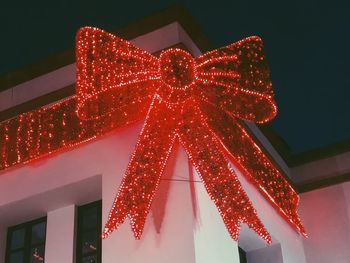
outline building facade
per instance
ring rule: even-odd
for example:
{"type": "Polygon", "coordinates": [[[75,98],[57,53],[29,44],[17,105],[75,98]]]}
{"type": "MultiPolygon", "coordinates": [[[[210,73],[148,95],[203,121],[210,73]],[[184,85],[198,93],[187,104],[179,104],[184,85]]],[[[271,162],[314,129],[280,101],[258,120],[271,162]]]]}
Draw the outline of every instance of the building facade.
{"type": "MultiPolygon", "coordinates": [[[[0,172],[0,262],[9,263],[45,262],[49,263],[112,262],[145,262],[224,263],[241,262],[296,263],[349,262],[350,226],[350,185],[347,181],[347,174],[350,170],[350,152],[342,152],[292,165],[282,157],[272,139],[254,124],[246,123],[258,142],[300,193],[299,211],[309,237],[305,238],[298,234],[271,206],[233,165],[242,184],[273,240],[272,245],[268,245],[257,235],[243,224],[238,242],[232,240],[198,176],[189,166],[187,155],[180,146],[172,155],[154,200],[141,240],[135,240],[127,221],[108,238],[100,241],[101,227],[106,221],[115,195],[142,127],[142,121],[125,128],[117,130],[101,138],[23,165],[18,165],[0,172]]],[[[8,119],[18,114],[72,95],[74,91],[75,75],[74,57],[70,53],[62,56],[59,63],[50,62],[48,66],[28,70],[26,78],[10,79],[0,93],[1,120],[8,119]]],[[[195,57],[210,47],[189,16],[180,10],[171,10],[119,31],[119,35],[128,39],[135,45],[152,53],[156,53],[168,47],[179,46],[186,49],[195,57]]]]}

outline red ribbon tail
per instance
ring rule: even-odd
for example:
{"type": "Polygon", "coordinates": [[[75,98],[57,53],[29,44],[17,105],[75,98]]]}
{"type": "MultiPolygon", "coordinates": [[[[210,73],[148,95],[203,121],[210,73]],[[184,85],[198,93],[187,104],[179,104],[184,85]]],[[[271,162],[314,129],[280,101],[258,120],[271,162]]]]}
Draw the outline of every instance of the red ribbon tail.
{"type": "Polygon", "coordinates": [[[156,190],[159,184],[160,179],[175,139],[175,130],[172,122],[164,123],[164,119],[171,113],[158,100],[154,100],[151,106],[150,111],[146,117],[146,121],[127,169],[109,215],[108,219],[103,232],[103,238],[108,237],[119,225],[123,223],[126,217],[130,218],[132,229],[137,240],[141,237],[144,227],[146,218],[148,213],[156,190]]]}
{"type": "Polygon", "coordinates": [[[299,232],[305,235],[305,230],[297,213],[297,209],[299,198],[297,194],[283,175],[276,167],[271,160],[259,147],[243,125],[224,112],[209,104],[205,104],[201,109],[208,116],[207,120],[211,130],[215,133],[229,154],[231,159],[237,167],[247,178],[261,193],[291,225],[295,226],[299,232]]]}
{"type": "Polygon", "coordinates": [[[180,140],[202,180],[207,191],[217,207],[228,230],[233,239],[237,240],[239,235],[240,223],[244,222],[264,239],[267,243],[271,243],[271,237],[260,220],[253,206],[232,169],[229,167],[228,160],[226,159],[219,141],[211,131],[201,116],[199,110],[196,109],[188,112],[185,116],[185,124],[181,126],[179,132],[180,140]]]}

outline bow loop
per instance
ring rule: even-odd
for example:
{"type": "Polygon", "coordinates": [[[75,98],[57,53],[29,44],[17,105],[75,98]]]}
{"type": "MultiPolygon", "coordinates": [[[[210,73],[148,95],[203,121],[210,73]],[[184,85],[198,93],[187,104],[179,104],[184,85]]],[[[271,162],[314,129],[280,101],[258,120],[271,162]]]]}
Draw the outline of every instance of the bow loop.
{"type": "MultiPolygon", "coordinates": [[[[156,88],[156,81],[159,77],[158,70],[158,59],[147,52],[135,47],[130,43],[98,28],[84,27],[78,31],[76,38],[77,78],[76,88],[77,96],[77,114],[82,119],[96,119],[109,114],[126,106],[135,99],[142,100],[146,97],[152,97],[153,93],[156,88]]],[[[148,98],[147,102],[151,101],[148,98]]]]}
{"type": "Polygon", "coordinates": [[[201,82],[202,95],[210,102],[219,107],[231,115],[241,119],[262,123],[271,119],[275,116],[277,111],[273,97],[272,85],[269,76],[269,69],[263,51],[263,43],[259,37],[250,37],[227,46],[207,53],[197,58],[198,75],[201,82]]]}

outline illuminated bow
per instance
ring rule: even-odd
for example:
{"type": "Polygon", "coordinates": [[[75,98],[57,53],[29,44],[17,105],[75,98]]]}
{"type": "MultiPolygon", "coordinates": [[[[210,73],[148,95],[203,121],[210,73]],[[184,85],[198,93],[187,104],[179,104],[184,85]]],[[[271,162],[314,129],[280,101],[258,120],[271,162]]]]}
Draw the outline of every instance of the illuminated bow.
{"type": "Polygon", "coordinates": [[[135,47],[128,42],[99,29],[86,27],[80,30],[77,35],[77,95],[17,116],[0,123],[0,170],[23,164],[103,136],[112,130],[132,123],[146,117],[146,121],[135,150],[127,169],[104,231],[104,237],[108,236],[126,217],[130,217],[135,236],[140,238],[149,208],[174,141],[178,138],[188,154],[190,160],[197,170],[208,192],[218,209],[232,237],[237,240],[240,221],[246,223],[267,241],[270,242],[270,238],[233,171],[229,167],[228,156],[234,164],[266,198],[287,221],[301,233],[306,234],[297,213],[299,197],[281,173],[253,140],[240,119],[263,123],[274,117],[276,110],[270,81],[268,68],[264,59],[261,40],[257,37],[251,37],[205,54],[195,59],[187,52],[177,49],[170,49],[162,52],[159,58],[135,47]]]}
{"type": "Polygon", "coordinates": [[[145,123],[109,215],[103,235],[105,238],[129,216],[136,239],[140,238],[150,206],[175,139],[180,141],[201,178],[208,193],[216,205],[231,236],[237,240],[240,222],[244,222],[267,241],[272,241],[233,171],[228,165],[227,153],[235,164],[300,232],[304,231],[296,211],[298,196],[276,168],[272,164],[250,137],[244,127],[236,118],[261,123],[275,117],[276,111],[268,68],[264,58],[261,39],[257,37],[250,37],[230,45],[207,53],[195,59],[186,51],[172,48],[162,52],[158,58],[113,35],[99,29],[86,27],[80,30],[77,35],[77,115],[84,120],[100,119],[107,115],[116,114],[125,117],[131,121],[147,114],[145,123]]]}

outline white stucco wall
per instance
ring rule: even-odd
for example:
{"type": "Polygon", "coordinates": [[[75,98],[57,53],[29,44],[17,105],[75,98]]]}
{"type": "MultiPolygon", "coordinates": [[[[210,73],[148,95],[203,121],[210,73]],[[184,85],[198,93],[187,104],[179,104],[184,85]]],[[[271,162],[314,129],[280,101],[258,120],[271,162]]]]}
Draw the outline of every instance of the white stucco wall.
{"type": "MultiPolygon", "coordinates": [[[[64,244],[65,240],[56,240],[52,237],[58,233],[51,229],[54,225],[50,219],[54,214],[66,212],[72,215],[72,209],[66,206],[77,205],[99,199],[101,194],[103,201],[103,222],[105,222],[118,186],[136,142],[143,123],[139,123],[131,127],[117,131],[104,138],[31,164],[1,172],[0,181],[0,192],[1,208],[14,208],[0,211],[8,211],[6,215],[2,214],[0,218],[0,224],[11,224],[24,222],[37,216],[49,213],[47,240],[64,244]],[[42,198],[34,198],[44,196],[47,202],[42,203],[42,198]],[[98,183],[98,179],[102,179],[102,184],[98,183]],[[40,211],[35,211],[39,204],[40,211]],[[56,210],[63,206],[64,210],[56,210]]],[[[146,258],[152,262],[160,262],[209,263],[205,255],[210,254],[221,263],[226,263],[238,262],[237,243],[230,239],[216,209],[206,194],[201,183],[196,183],[196,194],[198,214],[196,219],[193,213],[189,183],[181,181],[171,181],[169,194],[164,221],[159,235],[156,231],[149,214],[143,237],[140,241],[135,241],[127,221],[107,239],[103,241],[102,255],[104,263],[113,262],[117,259],[127,262],[138,262],[146,258]]],[[[273,237],[274,241],[281,244],[284,263],[304,262],[300,238],[294,230],[280,218],[274,210],[266,201],[244,178],[240,178],[254,205],[257,209],[260,217],[273,237]]],[[[188,167],[187,156],[180,147],[176,160],[173,178],[188,178],[188,167]]],[[[71,258],[71,249],[57,255],[57,260],[71,258]]],[[[253,238],[248,242],[253,246],[255,242],[259,247],[263,243],[258,236],[253,233],[253,238]]],[[[72,235],[64,235],[60,238],[67,238],[67,244],[71,244],[72,235]]],[[[74,221],[70,220],[70,229],[74,221]]]]}
{"type": "MultiPolygon", "coordinates": [[[[61,199],[57,198],[55,190],[63,187],[67,190],[67,185],[78,185],[85,182],[88,177],[95,178],[94,174],[101,174],[103,179],[103,222],[107,218],[111,203],[124,171],[142,125],[137,125],[131,128],[120,131],[106,138],[37,162],[3,172],[0,178],[1,191],[0,196],[3,205],[8,207],[19,202],[24,205],[8,211],[17,211],[14,216],[22,209],[30,209],[25,201],[19,199],[29,200],[33,196],[45,194],[48,201],[52,194],[57,204],[53,206],[55,210],[51,212],[51,207],[46,208],[48,215],[47,243],[46,256],[50,262],[71,262],[72,258],[72,230],[74,222],[72,205],[77,201],[72,199],[71,206],[67,206],[68,199],[63,205],[61,209],[57,207],[61,204],[61,199]],[[58,253],[55,248],[57,246],[64,247],[69,246],[71,249],[65,249],[58,253]],[[25,182],[26,188],[19,182],[25,182]]],[[[189,186],[188,182],[171,182],[164,220],[160,234],[156,233],[150,214],[148,218],[143,237],[139,242],[135,240],[127,222],[109,238],[103,241],[103,262],[113,262],[117,259],[127,262],[139,262],[145,259],[155,262],[206,262],[194,259],[201,256],[199,251],[195,251],[194,232],[195,224],[189,186]]],[[[182,178],[188,174],[187,158],[184,152],[180,149],[175,166],[174,176],[182,178]]],[[[1,215],[0,220],[8,224],[25,222],[36,216],[35,212],[14,222],[11,214],[1,215]]],[[[222,237],[217,235],[217,239],[207,240],[206,244],[208,249],[213,244],[220,244],[222,237]]],[[[79,203],[86,203],[90,196],[85,194],[84,189],[77,189],[76,194],[85,197],[85,201],[80,200],[79,203]]],[[[201,231],[209,231],[202,226],[201,231]]],[[[228,244],[236,244],[231,239],[228,244]]],[[[38,201],[33,203],[32,207],[36,206],[38,201]]],[[[197,243],[203,239],[197,237],[197,243]]],[[[95,188],[102,187],[95,183],[95,188]]],[[[69,195],[68,189],[64,194],[69,195]]],[[[238,248],[233,246],[232,251],[238,248]]],[[[224,263],[233,261],[220,261],[224,263]]],[[[92,189],[86,189],[89,193],[92,189]]]]}
{"type": "MultiPolygon", "coordinates": [[[[202,183],[196,183],[195,186],[197,207],[197,211],[196,225],[194,229],[195,248],[196,256],[196,263],[226,262],[225,263],[239,262],[238,245],[236,241],[232,240],[214,204],[210,199],[202,183]]],[[[197,181],[199,180],[198,175],[196,177],[197,181]]]]}
{"type": "Polygon", "coordinates": [[[45,262],[55,263],[59,263],[63,262],[68,263],[74,263],[75,245],[75,206],[73,203],[72,205],[58,209],[53,211],[49,211],[47,215],[47,229],[46,233],[47,235],[45,245],[45,262]]]}
{"type": "MultiPolygon", "coordinates": [[[[259,217],[272,237],[273,241],[272,245],[279,244],[281,248],[281,251],[284,263],[303,263],[307,262],[305,258],[303,244],[303,237],[299,234],[279,215],[277,213],[267,200],[260,194],[256,188],[252,186],[240,172],[235,168],[236,173],[238,176],[243,187],[247,193],[249,197],[257,211],[259,217]]],[[[267,247],[263,242],[260,246],[254,246],[254,240],[249,239],[248,249],[245,247],[242,248],[247,251],[254,250],[260,248],[267,247]]],[[[243,243],[247,247],[246,242],[245,243],[243,239],[243,243]]],[[[251,237],[251,234],[248,235],[251,237]]]]}
{"type": "Polygon", "coordinates": [[[301,194],[301,203],[300,210],[309,238],[304,240],[305,253],[308,263],[327,263],[331,262],[342,263],[348,263],[350,258],[350,222],[349,218],[350,212],[350,182],[341,184],[301,194]]]}

